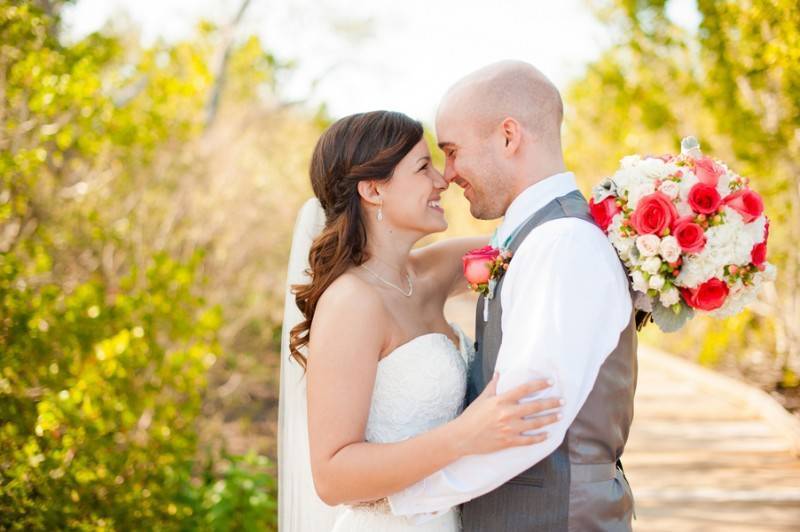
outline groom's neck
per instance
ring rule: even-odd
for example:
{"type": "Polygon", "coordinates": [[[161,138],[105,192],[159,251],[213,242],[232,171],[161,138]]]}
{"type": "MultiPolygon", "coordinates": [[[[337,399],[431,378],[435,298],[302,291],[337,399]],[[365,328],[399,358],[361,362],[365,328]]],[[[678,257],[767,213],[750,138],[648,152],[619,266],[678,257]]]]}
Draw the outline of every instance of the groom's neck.
{"type": "Polygon", "coordinates": [[[514,188],[514,199],[527,188],[552,176],[567,171],[563,159],[559,154],[558,158],[554,156],[548,159],[536,159],[529,162],[525,166],[521,167],[516,180],[516,185],[514,188]]]}

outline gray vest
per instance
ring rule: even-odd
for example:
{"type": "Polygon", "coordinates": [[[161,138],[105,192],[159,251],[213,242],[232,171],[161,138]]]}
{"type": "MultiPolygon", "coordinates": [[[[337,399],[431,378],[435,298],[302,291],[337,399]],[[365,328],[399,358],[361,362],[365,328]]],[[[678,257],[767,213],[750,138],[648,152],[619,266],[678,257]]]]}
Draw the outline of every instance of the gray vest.
{"type": "MultiPolygon", "coordinates": [[[[633,508],[633,498],[619,461],[624,449],[633,415],[633,403],[637,373],[637,340],[633,312],[628,326],[621,332],[617,346],[602,365],[592,391],[570,427],[562,444],[549,456],[495,490],[462,505],[463,531],[468,532],[540,531],[547,532],[630,531],[633,508]]],[[[491,379],[502,340],[501,321],[502,277],[495,290],[495,297],[489,300],[489,322],[483,320],[484,297],[479,298],[476,316],[476,356],[469,370],[467,401],[472,402],[491,379]]],[[[585,199],[578,190],[551,201],[526,221],[509,246],[514,253],[529,233],[543,223],[565,217],[578,218],[594,224],[585,199]]]]}

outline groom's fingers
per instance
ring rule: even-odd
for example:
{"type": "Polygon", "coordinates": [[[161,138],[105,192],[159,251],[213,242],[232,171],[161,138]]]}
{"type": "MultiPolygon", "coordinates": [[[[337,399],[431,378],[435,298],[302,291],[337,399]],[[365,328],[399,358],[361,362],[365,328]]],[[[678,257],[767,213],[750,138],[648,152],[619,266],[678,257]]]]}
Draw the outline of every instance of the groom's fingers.
{"type": "Polygon", "coordinates": [[[502,400],[517,403],[520,399],[552,386],[552,382],[548,379],[539,379],[518,386],[502,394],[502,400]]]}

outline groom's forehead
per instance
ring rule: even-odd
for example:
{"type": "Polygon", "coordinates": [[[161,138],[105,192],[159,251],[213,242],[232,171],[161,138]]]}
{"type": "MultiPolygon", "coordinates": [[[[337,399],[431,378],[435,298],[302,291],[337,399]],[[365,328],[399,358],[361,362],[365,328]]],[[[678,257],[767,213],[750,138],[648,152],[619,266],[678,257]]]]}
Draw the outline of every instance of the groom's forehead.
{"type": "Polygon", "coordinates": [[[442,149],[449,147],[455,147],[464,128],[469,125],[467,120],[463,117],[459,117],[457,113],[448,112],[437,114],[436,125],[436,130],[438,142],[438,146],[442,149]]]}

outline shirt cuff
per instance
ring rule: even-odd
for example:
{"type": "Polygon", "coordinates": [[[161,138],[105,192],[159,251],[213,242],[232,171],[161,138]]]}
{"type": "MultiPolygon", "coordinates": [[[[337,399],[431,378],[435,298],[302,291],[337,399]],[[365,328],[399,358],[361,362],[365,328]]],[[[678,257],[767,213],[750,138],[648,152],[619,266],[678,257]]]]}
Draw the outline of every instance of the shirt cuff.
{"type": "Polygon", "coordinates": [[[392,514],[399,516],[406,516],[413,524],[418,525],[431,521],[443,514],[448,510],[443,510],[431,512],[419,513],[414,513],[412,500],[411,502],[404,491],[388,497],[387,497],[392,514]]]}

